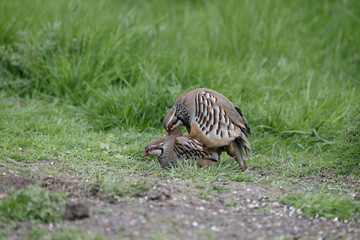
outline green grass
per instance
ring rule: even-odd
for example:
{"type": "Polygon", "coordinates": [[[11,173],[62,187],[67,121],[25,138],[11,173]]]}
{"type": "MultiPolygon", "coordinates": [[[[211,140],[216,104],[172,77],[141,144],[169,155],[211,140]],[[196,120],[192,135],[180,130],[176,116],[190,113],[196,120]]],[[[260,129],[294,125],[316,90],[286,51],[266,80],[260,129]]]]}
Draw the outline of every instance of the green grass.
{"type": "Polygon", "coordinates": [[[332,194],[323,193],[313,194],[310,193],[306,194],[289,194],[283,197],[280,201],[285,204],[291,205],[297,208],[302,210],[306,216],[323,216],[331,219],[335,218],[342,219],[354,218],[360,216],[360,203],[357,201],[345,196],[341,196],[332,194]]]}
{"type": "Polygon", "coordinates": [[[350,173],[354,174],[358,176],[360,175],[360,104],[358,101],[353,107],[353,111],[349,114],[347,122],[343,131],[343,134],[339,136],[339,140],[336,148],[334,148],[335,153],[332,154],[336,156],[335,157],[334,165],[337,170],[337,173],[346,175],[350,173]]]}
{"type": "Polygon", "coordinates": [[[200,168],[188,165],[179,165],[168,170],[161,169],[155,157],[147,158],[142,158],[141,155],[147,142],[164,134],[162,129],[149,129],[145,133],[134,128],[126,130],[114,128],[108,131],[94,131],[89,123],[84,120],[74,107],[57,103],[48,104],[43,102],[28,100],[24,107],[20,108],[16,103],[0,102],[0,114],[6,117],[0,119],[1,136],[0,141],[0,162],[8,158],[21,162],[27,162],[31,163],[43,160],[64,162],[67,166],[47,170],[58,174],[70,168],[76,170],[73,174],[77,177],[92,178],[111,186],[107,179],[113,181],[115,186],[117,182],[123,182],[122,175],[127,175],[143,173],[162,178],[176,178],[191,184],[207,187],[216,180],[255,182],[268,184],[297,184],[300,177],[316,174],[323,168],[333,169],[332,162],[321,154],[327,151],[294,151],[291,147],[284,144],[273,146],[268,146],[268,152],[258,152],[248,161],[253,170],[242,172],[236,162],[224,154],[220,163],[208,168],[200,168]],[[270,171],[270,176],[259,177],[258,170],[270,171]]]}
{"type": "Polygon", "coordinates": [[[12,190],[7,193],[7,197],[0,200],[0,214],[1,212],[0,222],[8,222],[14,220],[22,221],[31,220],[39,220],[45,222],[53,222],[57,220],[61,219],[64,213],[65,201],[66,203],[65,195],[60,193],[52,192],[47,191],[42,188],[35,186],[30,186],[23,190],[17,190],[19,191],[12,190]]]}
{"type": "Polygon", "coordinates": [[[135,180],[119,179],[115,176],[107,175],[104,179],[99,182],[97,187],[98,187],[100,192],[110,199],[110,202],[114,203],[117,202],[120,197],[128,196],[133,197],[139,197],[143,196],[153,188],[154,184],[145,180],[135,180]]]}
{"type": "Polygon", "coordinates": [[[358,72],[359,33],[355,30],[360,26],[357,1],[324,1],[308,2],[279,0],[271,3],[263,2],[261,4],[249,1],[231,1],[224,4],[218,1],[149,1],[145,2],[121,1],[81,1],[77,2],[69,1],[43,3],[39,0],[27,1],[4,1],[0,7],[2,37],[0,38],[2,75],[2,88],[13,95],[56,98],[78,107],[85,112],[85,118],[97,129],[135,126],[139,128],[158,127],[166,111],[180,94],[195,87],[210,87],[222,92],[242,108],[255,131],[256,136],[269,133],[282,138],[298,136],[297,142],[306,148],[331,142],[336,125],[342,122],[351,101],[355,98],[358,72]]]}
{"type": "Polygon", "coordinates": [[[356,29],[360,26],[359,3],[355,1],[322,1],[310,2],[278,0],[273,2],[229,1],[225,4],[218,1],[167,1],[161,0],[143,1],[66,1],[45,3],[39,0],[25,1],[6,1],[0,5],[0,56],[0,87],[3,97],[17,96],[71,105],[89,127],[96,130],[123,129],[135,128],[145,132],[152,128],[161,129],[162,118],[179,95],[196,87],[208,87],[219,91],[240,106],[248,119],[253,130],[251,141],[255,152],[271,155],[282,154],[281,150],[320,152],[334,143],[351,105],[359,94],[359,56],[360,34],[356,29]]]}

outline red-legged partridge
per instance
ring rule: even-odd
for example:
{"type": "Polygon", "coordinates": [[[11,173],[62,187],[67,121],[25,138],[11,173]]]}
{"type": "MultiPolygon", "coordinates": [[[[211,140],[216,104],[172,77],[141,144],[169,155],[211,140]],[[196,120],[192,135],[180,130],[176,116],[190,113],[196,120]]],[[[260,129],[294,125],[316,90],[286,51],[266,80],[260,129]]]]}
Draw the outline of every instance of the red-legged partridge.
{"type": "Polygon", "coordinates": [[[197,160],[197,165],[200,166],[211,165],[211,163],[218,161],[218,154],[204,146],[201,142],[194,138],[188,135],[184,137],[180,129],[174,129],[170,135],[166,135],[159,139],[155,139],[146,145],[143,157],[149,155],[153,155],[158,157],[159,162],[162,167],[167,168],[171,166],[171,164],[185,160],[193,159],[197,160]]]}
{"type": "Polygon", "coordinates": [[[207,147],[221,154],[222,150],[226,150],[229,155],[235,157],[240,166],[245,170],[248,166],[243,156],[248,157],[248,153],[252,153],[248,137],[251,133],[250,127],[241,110],[234,104],[221,94],[213,90],[204,88],[199,88],[186,93],[178,98],[172,108],[165,117],[163,123],[165,129],[170,133],[180,126],[185,125],[191,137],[196,138],[207,147]]]}

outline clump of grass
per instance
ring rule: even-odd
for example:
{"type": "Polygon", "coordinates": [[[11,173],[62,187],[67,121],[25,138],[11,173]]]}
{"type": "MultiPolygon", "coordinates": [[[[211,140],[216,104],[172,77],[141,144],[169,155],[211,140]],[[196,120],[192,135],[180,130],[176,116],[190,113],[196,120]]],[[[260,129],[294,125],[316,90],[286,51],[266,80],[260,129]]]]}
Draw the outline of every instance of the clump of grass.
{"type": "Polygon", "coordinates": [[[340,196],[332,194],[325,193],[313,194],[310,193],[306,194],[302,194],[288,194],[281,198],[280,202],[284,204],[290,205],[302,210],[308,217],[317,215],[332,219],[337,217],[339,219],[352,219],[360,215],[360,202],[352,200],[351,198],[344,196],[340,196]]]}
{"type": "Polygon", "coordinates": [[[229,191],[229,189],[223,186],[219,185],[212,185],[212,190],[222,193],[230,192],[229,191]]]}
{"type": "Polygon", "coordinates": [[[348,118],[347,123],[338,145],[334,148],[335,152],[333,155],[330,155],[331,158],[336,158],[334,167],[336,168],[336,172],[340,174],[346,174],[344,175],[354,174],[358,176],[360,175],[360,102],[357,102],[354,106],[352,111],[348,118]]]}
{"type": "Polygon", "coordinates": [[[126,197],[124,196],[135,197],[139,197],[143,196],[153,188],[154,184],[153,182],[149,182],[144,180],[140,180],[126,179],[124,178],[118,179],[113,176],[106,176],[98,183],[98,187],[101,193],[105,195],[113,203],[118,201],[120,197],[126,197]]]}
{"type": "Polygon", "coordinates": [[[23,190],[11,190],[7,193],[7,197],[0,201],[0,211],[1,215],[0,220],[4,221],[11,220],[17,220],[21,221],[30,220],[39,220],[45,222],[52,222],[61,219],[63,215],[66,201],[66,195],[61,193],[54,192],[50,192],[44,189],[37,186],[30,186],[23,190]]]}

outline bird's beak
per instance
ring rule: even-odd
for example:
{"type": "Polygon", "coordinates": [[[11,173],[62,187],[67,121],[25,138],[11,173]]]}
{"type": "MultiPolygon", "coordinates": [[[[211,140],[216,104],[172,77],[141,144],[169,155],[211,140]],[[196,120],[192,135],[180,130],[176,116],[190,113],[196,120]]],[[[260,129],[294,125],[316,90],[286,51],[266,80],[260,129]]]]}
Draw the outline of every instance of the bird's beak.
{"type": "Polygon", "coordinates": [[[145,151],[144,152],[142,156],[143,157],[147,156],[148,154],[149,156],[149,153],[145,151]]]}
{"type": "Polygon", "coordinates": [[[168,135],[171,135],[172,131],[173,130],[169,130],[168,133],[168,135]]]}

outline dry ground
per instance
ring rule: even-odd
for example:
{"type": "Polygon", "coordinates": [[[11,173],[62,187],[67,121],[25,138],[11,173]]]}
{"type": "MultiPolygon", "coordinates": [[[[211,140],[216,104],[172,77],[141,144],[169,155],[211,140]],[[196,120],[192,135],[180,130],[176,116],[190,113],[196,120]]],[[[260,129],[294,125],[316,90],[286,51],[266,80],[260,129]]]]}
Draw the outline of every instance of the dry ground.
{"type": "MultiPolygon", "coordinates": [[[[187,185],[178,180],[153,177],[138,175],[126,176],[127,179],[141,179],[154,184],[152,189],[144,191],[139,187],[135,195],[120,197],[115,201],[97,190],[97,182],[87,179],[78,179],[70,176],[71,169],[55,175],[48,175],[47,168],[66,168],[63,163],[44,161],[39,163],[8,167],[4,165],[0,166],[0,197],[5,197],[7,191],[11,188],[21,189],[31,184],[38,184],[44,188],[68,193],[68,202],[73,204],[67,211],[73,212],[75,216],[70,220],[63,220],[56,223],[40,224],[39,228],[51,233],[65,227],[78,227],[90,235],[100,235],[108,239],[211,239],[360,239],[360,219],[348,220],[326,219],[322,217],[307,218],[301,211],[279,203],[275,200],[289,192],[301,192],[303,188],[317,188],[317,183],[322,182],[325,175],[314,176],[303,180],[300,186],[296,188],[277,186],[260,186],[254,183],[234,182],[230,183],[218,181],[217,185],[224,186],[215,191],[205,191],[200,187],[187,185]],[[90,213],[90,217],[76,218],[77,213],[80,217],[84,209],[90,213]]],[[[16,239],[22,239],[33,226],[28,222],[19,222],[10,235],[16,239]]],[[[355,185],[359,183],[350,179],[344,185],[355,185]]]]}

